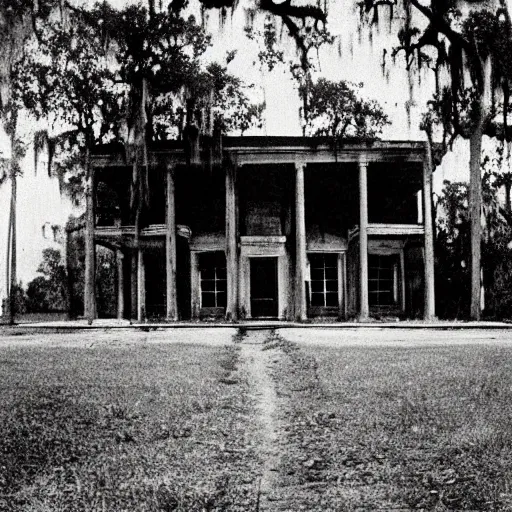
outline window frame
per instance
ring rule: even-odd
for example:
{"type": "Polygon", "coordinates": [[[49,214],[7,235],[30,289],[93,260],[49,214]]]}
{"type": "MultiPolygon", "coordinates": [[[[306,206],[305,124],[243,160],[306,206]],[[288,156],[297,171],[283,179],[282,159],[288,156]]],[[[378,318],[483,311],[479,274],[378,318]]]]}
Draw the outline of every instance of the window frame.
{"type": "Polygon", "coordinates": [[[326,313],[340,315],[344,306],[344,297],[343,254],[337,251],[308,251],[307,254],[309,291],[308,290],[309,314],[312,316],[318,316],[326,313]],[[314,268],[311,261],[311,257],[323,257],[323,279],[312,279],[314,268]],[[313,304],[313,294],[321,293],[323,296],[323,305],[313,304]],[[326,279],[326,269],[335,268],[335,279],[326,279]],[[322,282],[322,292],[313,292],[313,282],[322,282]],[[333,305],[328,305],[327,296],[333,294],[336,298],[336,303],[333,305]],[[336,282],[336,291],[328,290],[327,285],[328,281],[336,282]],[[330,265],[328,261],[326,264],[326,258],[332,258],[336,265],[330,265]]]}
{"type": "Polygon", "coordinates": [[[403,249],[392,248],[373,248],[368,251],[368,295],[369,307],[375,311],[405,311],[405,288],[404,253],[403,249]],[[370,298],[371,294],[370,289],[370,257],[374,256],[396,257],[396,265],[393,265],[393,282],[391,291],[396,298],[395,304],[390,305],[374,305],[370,304],[370,298]]]}
{"type": "Polygon", "coordinates": [[[199,301],[199,305],[201,309],[212,310],[225,310],[227,302],[227,266],[224,252],[219,251],[209,253],[207,252],[199,254],[198,269],[199,301]],[[204,261],[207,259],[211,259],[214,263],[213,267],[207,270],[213,271],[213,278],[203,278],[203,271],[206,271],[204,261]],[[214,305],[205,306],[203,294],[213,295],[214,299],[214,305]],[[213,290],[203,290],[203,282],[208,282],[213,283],[213,290]],[[224,258],[224,266],[218,265],[221,254],[224,258]],[[223,303],[219,304],[219,297],[220,293],[224,295],[223,303]],[[219,276],[219,271],[224,270],[224,277],[219,276]]]}

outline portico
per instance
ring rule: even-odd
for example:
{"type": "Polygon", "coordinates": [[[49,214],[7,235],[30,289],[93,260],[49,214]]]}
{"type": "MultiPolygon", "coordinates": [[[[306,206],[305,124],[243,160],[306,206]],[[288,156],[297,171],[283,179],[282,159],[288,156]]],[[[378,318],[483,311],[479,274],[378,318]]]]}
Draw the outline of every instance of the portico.
{"type": "MultiPolygon", "coordinates": [[[[327,142],[299,137],[226,137],[223,141],[223,165],[212,170],[191,168],[178,144],[169,143],[152,149],[150,173],[155,169],[165,170],[164,198],[165,212],[162,224],[143,225],[139,239],[140,264],[132,275],[131,287],[138,290],[135,299],[127,300],[127,272],[119,288],[119,315],[129,316],[127,303],[137,302],[137,316],[141,319],[148,306],[145,296],[148,287],[162,285],[148,282],[144,264],[144,254],[148,247],[159,247],[165,262],[165,311],[160,311],[168,319],[222,317],[231,320],[250,318],[276,318],[302,321],[315,316],[353,317],[366,321],[371,315],[419,316],[433,318],[433,272],[425,263],[425,256],[432,253],[431,183],[425,145],[419,142],[376,142],[372,144],[347,144],[335,152],[327,142]]],[[[98,225],[95,231],[96,243],[107,244],[119,252],[120,268],[135,254],[133,226],[118,221],[112,226],[98,225]]],[[[95,157],[97,177],[100,181],[107,170],[123,173],[119,155],[99,149],[95,157]]]]}

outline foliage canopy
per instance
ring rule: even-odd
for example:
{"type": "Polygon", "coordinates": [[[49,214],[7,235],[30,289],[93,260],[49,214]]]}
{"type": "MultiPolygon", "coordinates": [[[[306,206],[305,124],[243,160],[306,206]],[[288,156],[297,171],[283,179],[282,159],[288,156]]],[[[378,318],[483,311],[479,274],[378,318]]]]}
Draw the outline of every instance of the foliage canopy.
{"type": "Polygon", "coordinates": [[[334,82],[321,78],[316,83],[312,83],[308,89],[308,101],[309,107],[308,130],[312,136],[328,136],[337,144],[345,139],[352,138],[362,141],[373,141],[379,136],[384,126],[390,122],[377,101],[362,99],[357,93],[357,89],[361,88],[363,84],[355,85],[344,81],[334,82]]]}

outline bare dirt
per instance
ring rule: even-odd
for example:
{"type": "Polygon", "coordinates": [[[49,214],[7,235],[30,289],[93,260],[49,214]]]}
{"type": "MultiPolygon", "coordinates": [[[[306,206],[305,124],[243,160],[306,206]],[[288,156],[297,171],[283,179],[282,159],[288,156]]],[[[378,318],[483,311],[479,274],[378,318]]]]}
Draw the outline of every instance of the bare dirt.
{"type": "Polygon", "coordinates": [[[277,498],[276,491],[278,487],[277,474],[280,457],[279,442],[279,423],[277,415],[278,399],[274,382],[271,375],[271,365],[275,355],[268,350],[264,350],[264,343],[269,340],[271,333],[270,329],[260,331],[252,331],[242,338],[240,355],[242,366],[246,373],[255,407],[255,420],[258,424],[258,451],[262,464],[260,468],[258,511],[274,510],[272,504],[277,498]]]}

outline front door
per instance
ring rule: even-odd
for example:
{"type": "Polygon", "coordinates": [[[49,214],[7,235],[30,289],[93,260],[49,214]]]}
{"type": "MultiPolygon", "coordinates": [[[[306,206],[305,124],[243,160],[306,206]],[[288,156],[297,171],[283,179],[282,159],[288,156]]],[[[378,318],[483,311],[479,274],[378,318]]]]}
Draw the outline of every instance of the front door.
{"type": "Polygon", "coordinates": [[[277,274],[277,257],[256,257],[250,259],[251,317],[278,317],[278,297],[277,274]]]}

